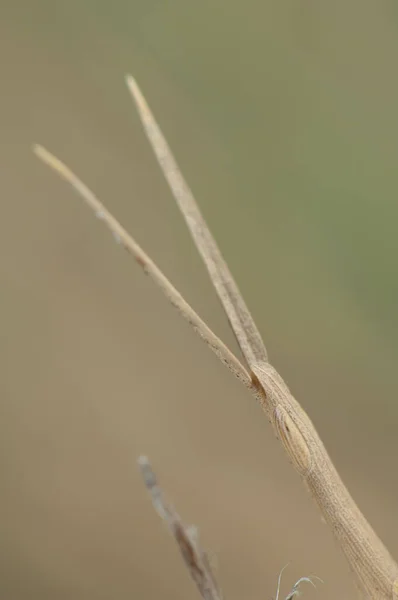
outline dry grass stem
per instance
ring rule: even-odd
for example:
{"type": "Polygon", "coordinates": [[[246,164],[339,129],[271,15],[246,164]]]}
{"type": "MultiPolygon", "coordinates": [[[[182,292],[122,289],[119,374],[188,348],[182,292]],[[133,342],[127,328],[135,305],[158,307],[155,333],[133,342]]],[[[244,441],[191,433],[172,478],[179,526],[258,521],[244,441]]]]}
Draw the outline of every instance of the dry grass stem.
{"type": "Polygon", "coordinates": [[[151,496],[153,506],[160,516],[166,523],[178,546],[185,564],[201,595],[204,600],[222,600],[222,595],[209,565],[209,561],[206,554],[200,546],[198,538],[198,533],[195,527],[191,526],[185,526],[177,513],[172,506],[168,504],[161,489],[158,484],[155,473],[146,457],[140,457],[138,462],[143,476],[144,482],[151,496]]]}
{"type": "MultiPolygon", "coordinates": [[[[150,495],[154,509],[167,525],[178,546],[185,564],[201,595],[204,600],[222,600],[222,594],[210,566],[208,558],[204,550],[200,546],[196,527],[184,525],[180,517],[173,507],[166,500],[163,492],[158,483],[156,475],[147,457],[142,456],[137,460],[146,487],[150,495]]],[[[309,583],[315,587],[313,579],[321,580],[316,577],[301,577],[294,585],[284,600],[292,600],[302,594],[300,588],[302,583],[309,583]]],[[[279,574],[275,600],[280,600],[281,577],[286,565],[279,574]]]]}
{"type": "Polygon", "coordinates": [[[191,191],[185,181],[164,137],[135,81],[131,76],[127,76],[126,81],[137,108],[147,136],[208,271],[236,337],[250,373],[203,322],[140,247],[83,183],[62,163],[41,146],[34,147],[36,154],[70,183],[96,213],[109,227],[116,237],[159,286],[172,303],[219,357],[252,392],[260,402],[290,460],[310,491],[349,562],[357,584],[365,597],[374,600],[398,600],[398,566],[356,505],[342,481],[310,419],[292,395],[285,382],[269,362],[267,353],[262,338],[230,272],[201,214],[191,191]]]}

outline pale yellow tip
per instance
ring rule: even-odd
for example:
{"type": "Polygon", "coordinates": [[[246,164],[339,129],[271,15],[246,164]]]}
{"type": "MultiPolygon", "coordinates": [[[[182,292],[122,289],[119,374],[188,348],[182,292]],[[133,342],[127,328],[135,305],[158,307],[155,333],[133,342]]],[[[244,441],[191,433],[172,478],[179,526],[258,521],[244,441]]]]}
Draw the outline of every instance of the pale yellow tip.
{"type": "Polygon", "coordinates": [[[134,100],[139,111],[143,115],[148,115],[149,109],[146,102],[144,97],[134,77],[128,74],[125,77],[125,81],[133,99],[134,100]]]}
{"type": "Polygon", "coordinates": [[[33,153],[40,157],[41,157],[46,154],[46,151],[42,145],[36,143],[32,145],[32,149],[33,153]]]}
{"type": "Polygon", "coordinates": [[[135,79],[132,75],[126,73],[125,78],[126,84],[133,95],[136,96],[139,91],[139,88],[137,83],[135,79]]]}

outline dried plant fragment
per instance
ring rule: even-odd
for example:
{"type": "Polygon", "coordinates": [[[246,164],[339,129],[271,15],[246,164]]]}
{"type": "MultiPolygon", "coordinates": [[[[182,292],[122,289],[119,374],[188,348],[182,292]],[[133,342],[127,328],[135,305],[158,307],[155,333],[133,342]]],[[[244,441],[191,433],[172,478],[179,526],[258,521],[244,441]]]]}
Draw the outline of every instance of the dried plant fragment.
{"type": "Polygon", "coordinates": [[[139,465],[146,487],[150,494],[154,508],[166,523],[178,546],[185,564],[201,595],[204,600],[222,600],[222,596],[210,567],[208,558],[200,546],[197,531],[195,527],[184,525],[181,519],[172,506],[168,504],[161,489],[158,484],[156,476],[147,458],[141,456],[138,461],[139,465]]]}

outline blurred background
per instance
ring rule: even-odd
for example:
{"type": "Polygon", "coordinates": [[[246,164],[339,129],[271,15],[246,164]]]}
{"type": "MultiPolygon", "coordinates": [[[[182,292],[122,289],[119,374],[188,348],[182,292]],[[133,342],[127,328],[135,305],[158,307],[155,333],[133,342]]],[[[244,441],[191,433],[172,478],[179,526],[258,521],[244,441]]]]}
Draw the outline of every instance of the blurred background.
{"type": "Polygon", "coordinates": [[[266,340],[271,359],[311,417],[352,494],[392,553],[398,556],[398,472],[396,468],[398,409],[398,255],[398,118],[398,11],[394,2],[360,0],[172,1],[138,0],[26,0],[12,2],[0,1],[1,110],[0,125],[1,425],[0,591],[6,599],[193,599],[198,597],[166,528],[154,512],[137,470],[136,458],[148,454],[164,488],[186,522],[197,524],[225,595],[229,600],[266,600],[274,597],[279,570],[290,561],[283,580],[283,598],[300,576],[315,574],[326,582],[316,590],[305,588],[305,598],[346,599],[356,596],[348,567],[309,495],[283,453],[261,411],[247,391],[223,367],[67,185],[36,160],[30,147],[39,141],[65,160],[92,188],[149,253],[198,312],[236,353],[236,344],[204,270],[152,154],[123,81],[126,71],[136,76],[171,145],[266,340]]]}

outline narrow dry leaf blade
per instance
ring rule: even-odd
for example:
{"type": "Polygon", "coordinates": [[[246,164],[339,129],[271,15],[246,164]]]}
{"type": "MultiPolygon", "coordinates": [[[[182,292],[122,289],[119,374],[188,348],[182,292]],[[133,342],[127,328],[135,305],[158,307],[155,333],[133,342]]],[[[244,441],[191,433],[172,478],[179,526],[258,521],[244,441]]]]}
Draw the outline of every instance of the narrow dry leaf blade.
{"type": "Polygon", "coordinates": [[[255,364],[268,362],[267,352],[261,336],[234,280],[201,213],[192,193],[181,172],[165,138],[135,80],[131,75],[126,75],[126,82],[136,105],[147,136],[170,188],[187,224],[189,230],[206,266],[213,284],[221,301],[242,352],[250,368],[255,364]]]}
{"type": "Polygon", "coordinates": [[[251,387],[251,380],[246,370],[240,362],[202,320],[140,246],[107,209],[86,184],[81,181],[66,165],[42,146],[36,144],[33,148],[35,154],[46,164],[50,167],[69,183],[95,213],[97,217],[105,223],[119,243],[134,256],[137,262],[160,288],[171,303],[187,321],[218,357],[234,374],[242,382],[248,387],[251,387]]]}

